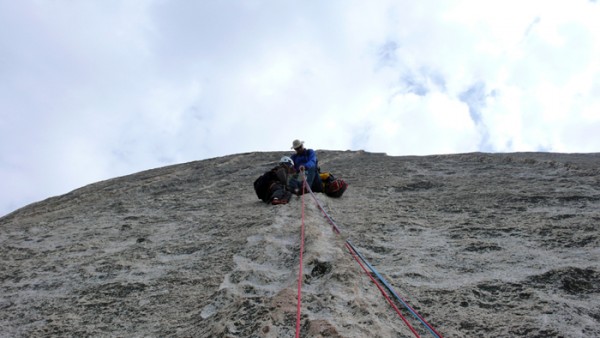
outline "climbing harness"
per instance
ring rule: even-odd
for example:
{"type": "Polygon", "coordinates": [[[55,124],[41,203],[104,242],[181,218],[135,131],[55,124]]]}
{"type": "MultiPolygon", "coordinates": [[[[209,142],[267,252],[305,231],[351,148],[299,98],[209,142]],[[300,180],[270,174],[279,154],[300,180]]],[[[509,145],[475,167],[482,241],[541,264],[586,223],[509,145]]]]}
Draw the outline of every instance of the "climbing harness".
{"type": "MultiPolygon", "coordinates": [[[[420,337],[418,333],[402,314],[382,287],[372,275],[375,275],[400,304],[402,304],[408,312],[422,324],[435,338],[442,338],[442,336],[415,310],[401,297],[400,297],[389,283],[385,279],[366,259],[356,248],[349,239],[345,244],[347,248],[357,262],[369,277],[396,312],[416,337],[420,337]],[[373,274],[368,272],[364,265],[367,265],[373,274]]],[[[341,234],[340,228],[325,210],[311,189],[306,183],[306,179],[304,175],[302,197],[302,221],[301,238],[302,236],[300,259],[300,272],[298,284],[299,289],[298,294],[297,320],[296,327],[296,337],[299,337],[300,315],[300,297],[302,262],[302,254],[304,242],[304,193],[306,188],[327,220],[332,226],[333,231],[337,234],[341,234]]],[[[300,169],[303,173],[303,168],[300,169]]]]}

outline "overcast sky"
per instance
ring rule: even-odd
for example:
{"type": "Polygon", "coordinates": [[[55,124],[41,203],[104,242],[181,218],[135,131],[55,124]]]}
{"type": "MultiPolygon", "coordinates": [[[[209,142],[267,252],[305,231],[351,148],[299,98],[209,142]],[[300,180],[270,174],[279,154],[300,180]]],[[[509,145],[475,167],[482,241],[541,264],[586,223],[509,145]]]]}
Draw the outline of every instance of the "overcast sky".
{"type": "Polygon", "coordinates": [[[374,1],[284,1],[52,0],[0,0],[0,216],[47,197],[63,194],[93,182],[167,165],[251,151],[288,151],[294,138],[303,139],[310,148],[336,150],[363,150],[398,155],[419,155],[473,152],[547,151],[552,152],[600,152],[600,4],[587,0],[557,1],[421,1],[404,0],[374,1]]]}

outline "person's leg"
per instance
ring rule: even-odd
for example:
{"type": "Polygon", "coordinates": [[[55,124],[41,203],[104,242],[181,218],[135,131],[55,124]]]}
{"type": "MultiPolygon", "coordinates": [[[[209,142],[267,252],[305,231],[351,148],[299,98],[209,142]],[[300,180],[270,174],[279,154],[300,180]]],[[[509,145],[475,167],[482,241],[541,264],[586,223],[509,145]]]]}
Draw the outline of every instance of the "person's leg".
{"type": "Polygon", "coordinates": [[[271,195],[270,200],[271,204],[284,204],[288,202],[290,197],[291,193],[287,191],[283,185],[279,183],[275,184],[275,185],[271,195]]]}
{"type": "Polygon", "coordinates": [[[301,182],[298,174],[295,174],[290,176],[288,179],[287,187],[289,191],[295,194],[300,194],[301,192],[302,184],[302,180],[301,182]]]}
{"type": "Polygon", "coordinates": [[[306,169],[306,182],[308,186],[312,189],[313,183],[315,179],[316,172],[316,168],[313,167],[313,168],[306,169]]]}
{"type": "Polygon", "coordinates": [[[315,173],[314,178],[312,183],[311,188],[313,192],[322,192],[323,190],[323,184],[319,174],[315,169],[315,173]]]}

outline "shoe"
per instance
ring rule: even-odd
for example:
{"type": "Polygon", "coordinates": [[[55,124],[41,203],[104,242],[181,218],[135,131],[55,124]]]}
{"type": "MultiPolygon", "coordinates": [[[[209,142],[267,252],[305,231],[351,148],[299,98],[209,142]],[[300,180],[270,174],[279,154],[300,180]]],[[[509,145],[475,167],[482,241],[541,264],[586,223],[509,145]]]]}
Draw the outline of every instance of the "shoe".
{"type": "Polygon", "coordinates": [[[276,198],[273,198],[272,202],[271,200],[271,204],[276,205],[283,204],[287,204],[287,201],[276,198]]]}

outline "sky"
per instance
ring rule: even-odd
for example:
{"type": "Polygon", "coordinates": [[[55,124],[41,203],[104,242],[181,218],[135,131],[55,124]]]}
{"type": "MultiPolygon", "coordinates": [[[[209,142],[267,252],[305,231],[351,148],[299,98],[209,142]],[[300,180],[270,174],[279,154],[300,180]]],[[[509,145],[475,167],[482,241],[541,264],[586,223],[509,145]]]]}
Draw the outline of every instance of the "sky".
{"type": "Polygon", "coordinates": [[[393,156],[488,152],[515,152],[530,151],[579,153],[600,152],[600,3],[588,0],[559,1],[399,0],[265,1],[103,0],[0,0],[0,217],[31,203],[66,193],[90,183],[173,164],[254,151],[279,151],[286,155],[294,139],[304,140],[307,147],[315,149],[381,151],[393,156]]]}

